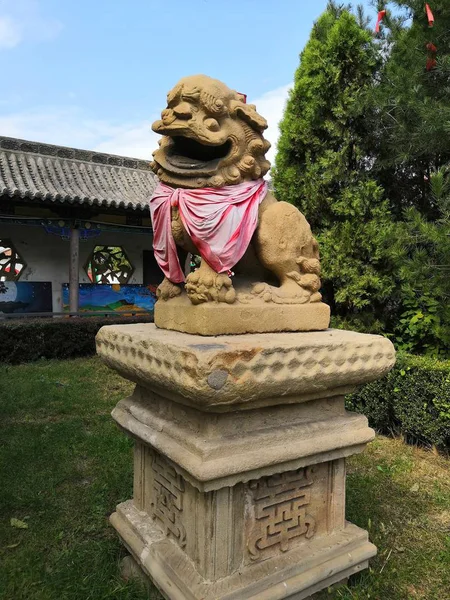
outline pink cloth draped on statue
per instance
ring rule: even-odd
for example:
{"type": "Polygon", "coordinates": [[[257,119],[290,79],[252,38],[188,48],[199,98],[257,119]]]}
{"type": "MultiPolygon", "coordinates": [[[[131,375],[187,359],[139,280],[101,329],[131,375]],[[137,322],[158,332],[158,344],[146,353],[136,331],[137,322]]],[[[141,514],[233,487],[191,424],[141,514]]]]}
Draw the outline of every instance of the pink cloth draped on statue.
{"type": "Polygon", "coordinates": [[[153,247],[156,260],[167,278],[174,283],[186,281],[180,264],[171,228],[171,206],[178,207],[182,223],[203,259],[218,273],[229,271],[243,256],[250,242],[257,225],[259,205],[266,195],[268,182],[260,180],[217,188],[189,189],[175,188],[159,183],[150,199],[150,209],[154,235],[153,247]]]}

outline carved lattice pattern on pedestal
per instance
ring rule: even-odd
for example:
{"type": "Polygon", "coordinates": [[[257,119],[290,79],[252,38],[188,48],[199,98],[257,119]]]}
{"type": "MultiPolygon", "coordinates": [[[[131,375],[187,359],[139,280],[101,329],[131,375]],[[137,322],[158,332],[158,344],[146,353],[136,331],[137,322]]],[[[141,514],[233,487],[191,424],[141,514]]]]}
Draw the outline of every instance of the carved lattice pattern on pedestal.
{"type": "Polygon", "coordinates": [[[178,543],[183,548],[186,544],[186,533],[185,528],[181,520],[183,508],[183,500],[185,489],[185,483],[182,477],[157,453],[153,453],[152,462],[152,469],[154,473],[154,499],[151,504],[152,510],[152,518],[157,519],[163,525],[166,535],[171,535],[178,543]]]}
{"type": "Polygon", "coordinates": [[[311,487],[313,483],[311,475],[311,468],[307,467],[254,481],[247,484],[251,495],[254,512],[250,525],[250,530],[247,545],[248,551],[252,560],[257,560],[264,557],[264,551],[270,549],[286,552],[290,549],[292,540],[303,536],[308,539],[315,534],[315,519],[306,511],[311,499],[311,487]]]}

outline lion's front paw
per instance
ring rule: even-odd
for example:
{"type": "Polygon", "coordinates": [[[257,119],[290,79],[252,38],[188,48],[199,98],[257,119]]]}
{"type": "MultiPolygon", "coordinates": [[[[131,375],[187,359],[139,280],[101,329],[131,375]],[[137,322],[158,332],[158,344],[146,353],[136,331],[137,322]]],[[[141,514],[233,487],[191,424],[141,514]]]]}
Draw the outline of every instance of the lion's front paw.
{"type": "Polygon", "coordinates": [[[166,278],[162,282],[157,289],[157,298],[163,300],[168,300],[177,296],[181,294],[181,289],[179,285],[173,283],[166,278]]]}
{"type": "Polygon", "coordinates": [[[231,304],[236,300],[236,293],[232,285],[231,279],[226,274],[218,274],[209,269],[206,273],[201,268],[187,276],[185,289],[190,299],[193,304],[198,304],[210,301],[223,302],[231,304]]]}

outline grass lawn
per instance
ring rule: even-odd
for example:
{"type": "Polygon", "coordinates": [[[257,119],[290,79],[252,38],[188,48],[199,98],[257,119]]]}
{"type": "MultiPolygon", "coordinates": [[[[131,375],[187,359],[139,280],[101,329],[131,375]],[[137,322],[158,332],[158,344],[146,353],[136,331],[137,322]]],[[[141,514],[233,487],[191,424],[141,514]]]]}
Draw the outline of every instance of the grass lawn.
{"type": "MultiPolygon", "coordinates": [[[[111,407],[131,390],[131,385],[104,367],[96,358],[65,361],[51,361],[11,367],[0,366],[0,596],[2,600],[44,600],[161,599],[157,591],[145,592],[134,583],[125,583],[118,577],[118,562],[126,554],[107,521],[117,503],[131,497],[132,483],[131,442],[115,426],[110,416],[111,407]],[[11,517],[26,524],[27,528],[11,527],[11,517]]],[[[450,460],[406,445],[400,441],[378,438],[363,454],[349,460],[347,517],[356,524],[370,530],[371,540],[379,547],[379,556],[371,562],[371,570],[352,578],[348,587],[321,595],[320,599],[450,600],[450,460]]]]}

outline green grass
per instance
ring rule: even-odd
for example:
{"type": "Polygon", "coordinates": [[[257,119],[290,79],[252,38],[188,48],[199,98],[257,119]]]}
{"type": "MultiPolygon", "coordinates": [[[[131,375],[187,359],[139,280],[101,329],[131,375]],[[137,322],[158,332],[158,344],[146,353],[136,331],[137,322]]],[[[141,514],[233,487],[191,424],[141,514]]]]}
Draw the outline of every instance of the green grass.
{"type": "Polygon", "coordinates": [[[352,578],[349,585],[331,594],[322,594],[320,598],[351,600],[373,599],[380,600],[446,600],[450,598],[450,461],[446,458],[418,448],[406,445],[402,440],[379,437],[361,455],[353,457],[348,461],[347,496],[347,518],[359,526],[368,529],[371,541],[378,547],[378,556],[370,562],[370,569],[352,578]]]}
{"type": "MultiPolygon", "coordinates": [[[[44,600],[161,599],[156,590],[145,591],[132,582],[123,582],[118,575],[118,563],[125,553],[107,519],[117,503],[131,497],[132,483],[131,441],[115,427],[110,415],[111,408],[132,389],[132,385],[106,369],[96,358],[65,361],[48,361],[11,367],[0,367],[0,600],[44,600]],[[10,518],[19,519],[28,525],[27,530],[11,527],[10,518]]],[[[369,530],[371,539],[379,548],[379,556],[372,561],[370,570],[352,578],[348,586],[319,596],[331,600],[370,599],[385,600],[447,600],[450,596],[450,474],[448,459],[404,444],[399,440],[379,438],[363,454],[349,460],[347,516],[354,523],[369,530]]]]}
{"type": "MultiPolygon", "coordinates": [[[[110,416],[111,408],[132,389],[132,385],[110,372],[96,359],[78,359],[70,361],[51,361],[11,367],[0,367],[0,474],[0,596],[1,600],[143,599],[149,597],[137,585],[123,582],[118,575],[118,562],[126,554],[107,520],[117,503],[130,497],[132,485],[131,441],[116,428],[110,416]],[[18,529],[10,526],[10,518],[17,518],[28,524],[28,529],[18,529]]],[[[155,590],[153,598],[161,598],[155,590]]]]}

